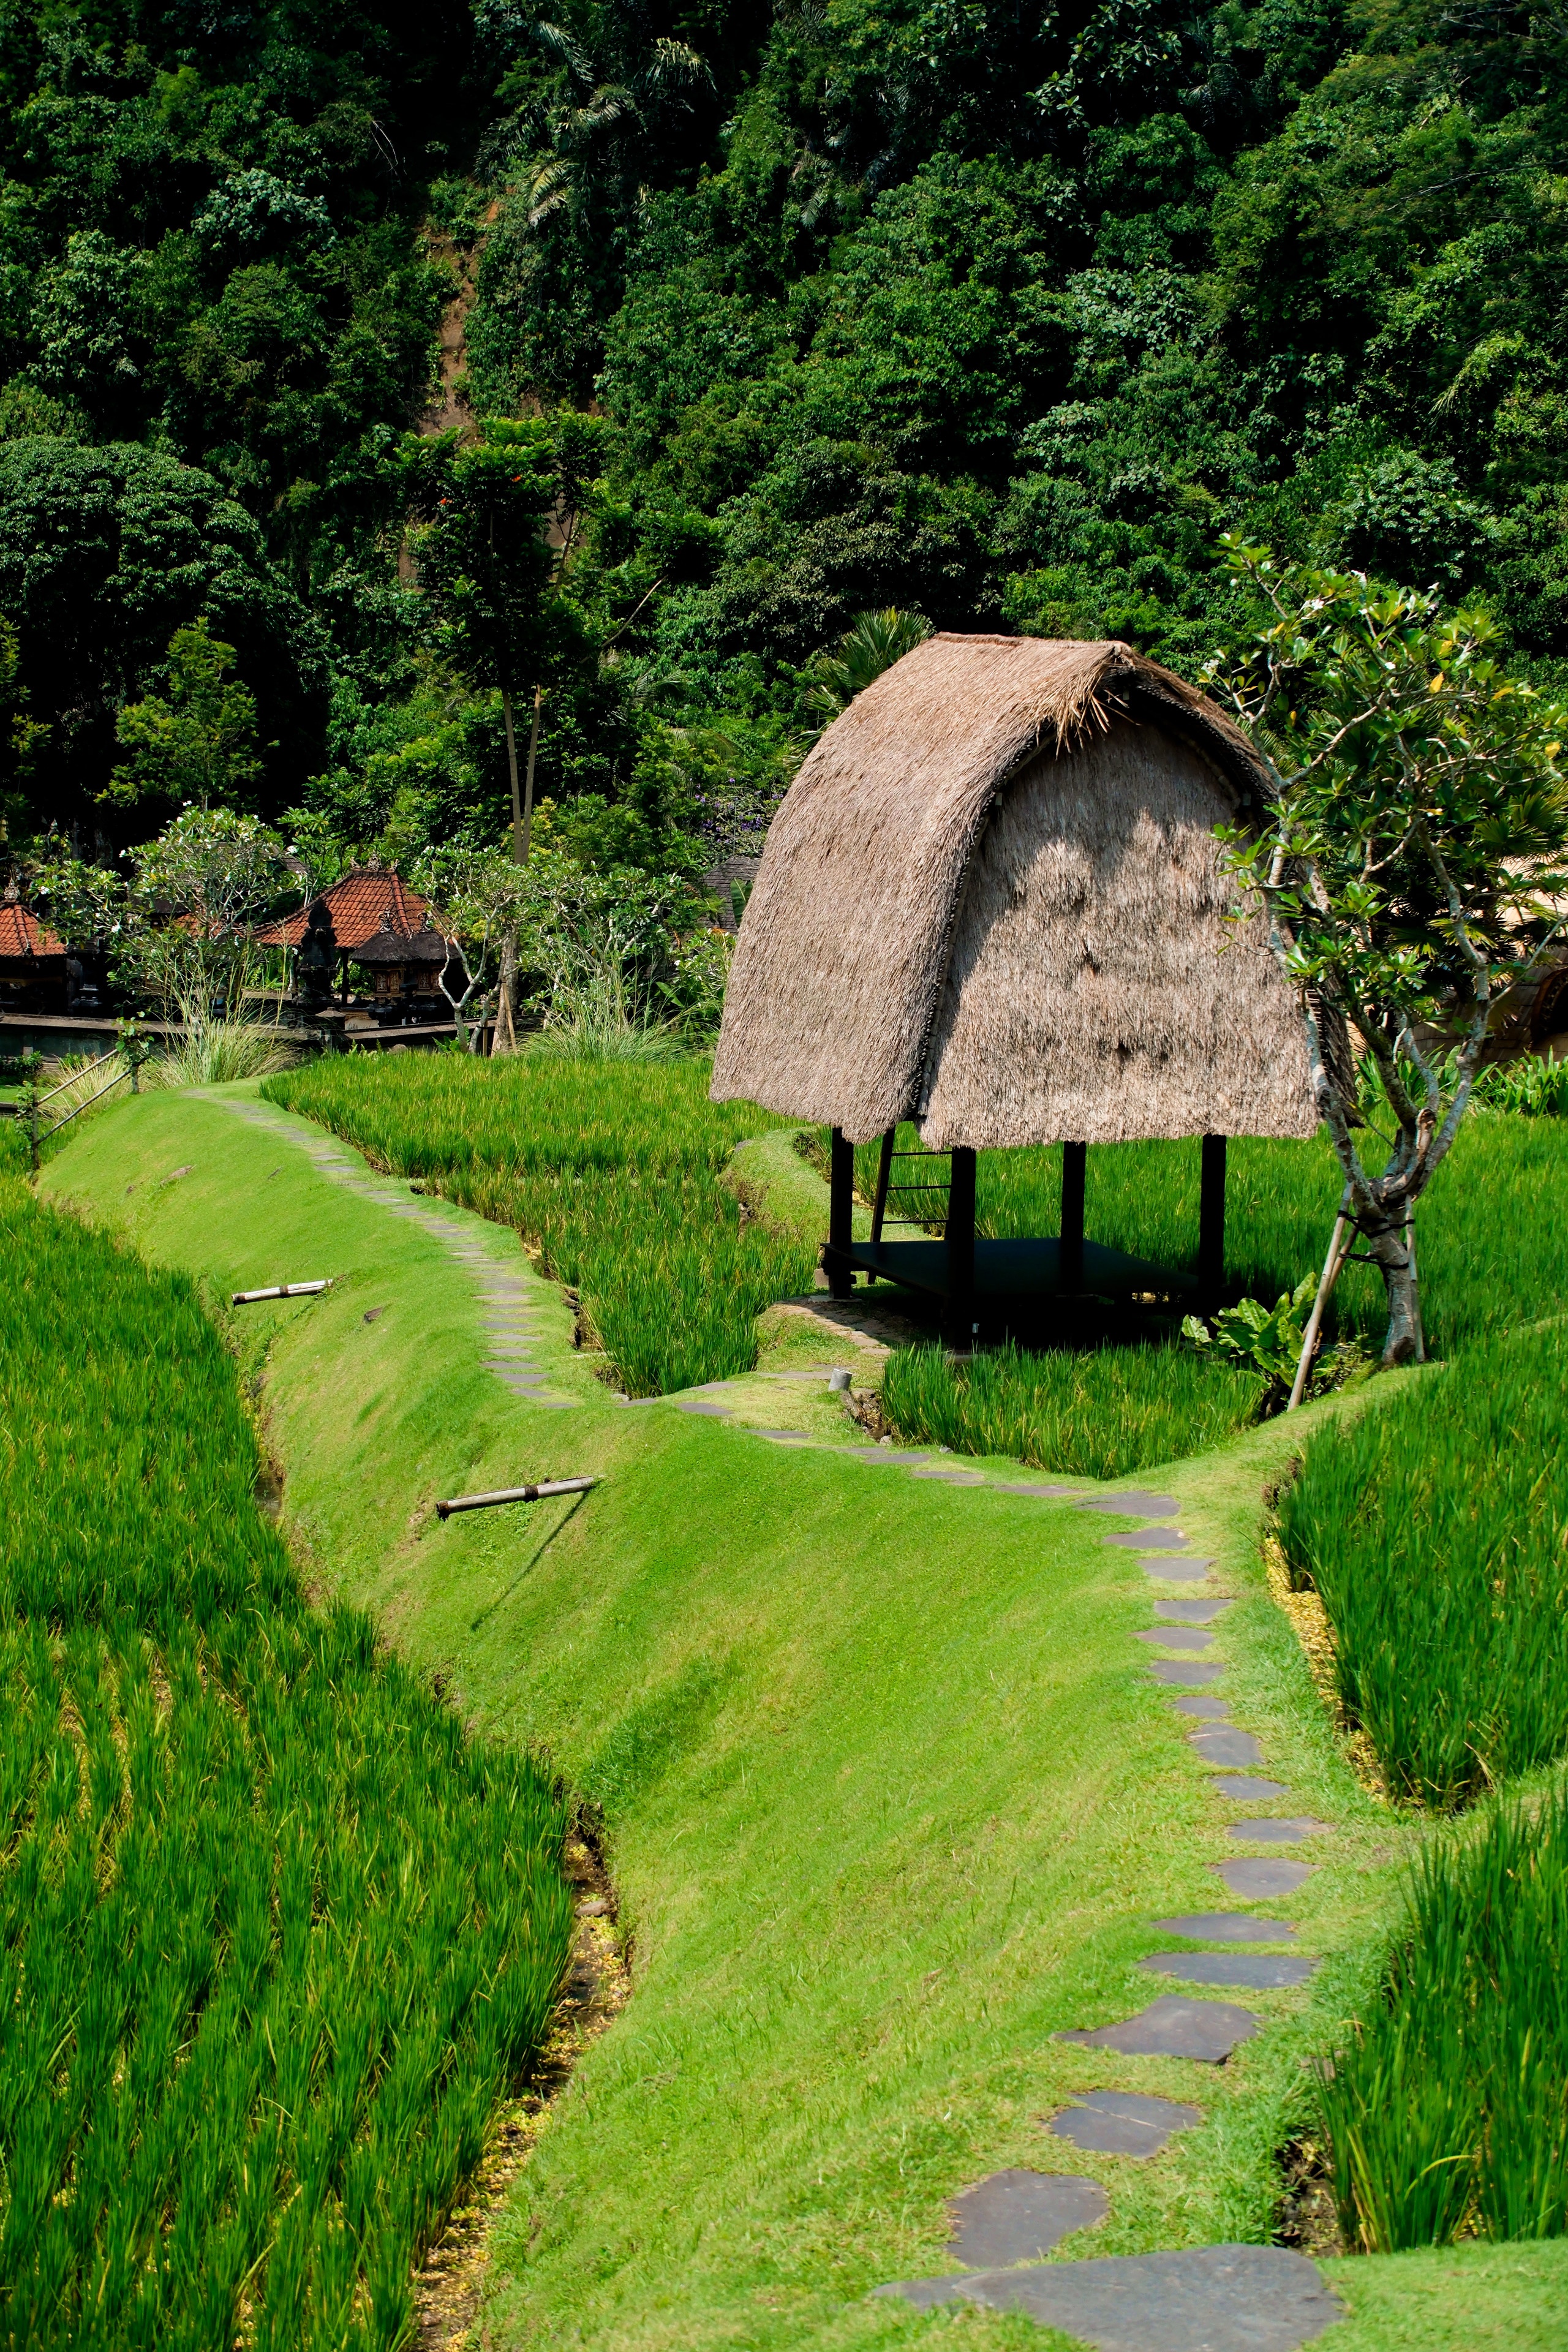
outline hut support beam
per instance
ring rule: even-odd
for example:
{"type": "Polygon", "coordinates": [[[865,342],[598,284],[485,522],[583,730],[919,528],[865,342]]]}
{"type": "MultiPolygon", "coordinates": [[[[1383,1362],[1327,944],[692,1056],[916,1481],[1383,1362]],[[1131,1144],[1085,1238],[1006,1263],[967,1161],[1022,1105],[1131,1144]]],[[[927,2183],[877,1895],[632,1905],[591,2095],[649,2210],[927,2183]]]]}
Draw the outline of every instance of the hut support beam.
{"type": "Polygon", "coordinates": [[[828,1245],[824,1254],[824,1265],[832,1297],[844,1299],[851,1295],[852,1273],[848,1255],[853,1240],[854,1147],[837,1127],[831,1130],[830,1164],[830,1211],[828,1245]]]}
{"type": "Polygon", "coordinates": [[[950,1344],[967,1348],[973,1339],[976,1181],[976,1154],[973,1149],[955,1146],[952,1150],[948,1210],[944,1229],[947,1255],[947,1295],[945,1322],[950,1344]]]}
{"type": "Polygon", "coordinates": [[[1211,1307],[1219,1303],[1224,1287],[1226,1139],[1222,1135],[1205,1135],[1202,1139],[1199,1250],[1199,1288],[1205,1306],[1211,1307]]]}
{"type": "Polygon", "coordinates": [[[1066,1297],[1082,1290],[1087,1151],[1086,1143],[1068,1141],[1063,1143],[1062,1181],[1058,1250],[1058,1293],[1066,1297]]]}
{"type": "Polygon", "coordinates": [[[870,1239],[874,1247],[881,1242],[896,1132],[896,1128],[889,1128],[882,1136],[872,1218],[870,1239]]]}

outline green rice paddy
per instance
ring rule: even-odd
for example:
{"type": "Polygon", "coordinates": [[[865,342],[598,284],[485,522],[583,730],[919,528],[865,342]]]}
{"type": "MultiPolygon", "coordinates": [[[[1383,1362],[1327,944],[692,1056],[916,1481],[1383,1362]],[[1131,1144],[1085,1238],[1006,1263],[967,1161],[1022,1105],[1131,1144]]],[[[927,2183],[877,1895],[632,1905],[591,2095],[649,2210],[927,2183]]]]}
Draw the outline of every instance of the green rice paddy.
{"type": "Polygon", "coordinates": [[[544,2035],[566,1960],[573,1911],[559,1864],[564,1812],[548,1780],[524,1754],[477,1743],[353,1608],[307,1609],[282,1539],[257,1506],[258,1454],[231,1362],[184,1276],[157,1271],[0,1177],[0,1413],[7,1470],[0,1571],[0,2336],[13,2347],[91,2344],[205,2352],[242,2340],[258,2352],[392,2352],[414,2324],[411,2274],[482,2156],[496,2099],[519,2082],[544,2035]]]}
{"type": "Polygon", "coordinates": [[[721,1176],[736,1142],[784,1123],[747,1104],[711,1105],[707,1098],[708,1065],[690,1059],[637,1065],[533,1058],[491,1061],[445,1055],[330,1058],[266,1081],[270,1099],[325,1123],[385,1169],[425,1181],[458,1203],[517,1230],[539,1249],[544,1269],[579,1292],[590,1332],[605,1351],[612,1381],[632,1396],[653,1395],[750,1370],[756,1358],[755,1317],[776,1298],[811,1288],[816,1243],[753,1219],[721,1176]]]}
{"type": "Polygon", "coordinates": [[[1499,1805],[1473,1836],[1428,1847],[1415,1874],[1409,1910],[1379,1993],[1322,2076],[1321,2093],[1345,2239],[1375,2253],[1449,2243],[1464,2233],[1510,2242],[1563,2235],[1568,2229],[1568,1984],[1562,1963],[1568,1942],[1568,1789],[1560,1786],[1535,1805],[1499,1805]]]}

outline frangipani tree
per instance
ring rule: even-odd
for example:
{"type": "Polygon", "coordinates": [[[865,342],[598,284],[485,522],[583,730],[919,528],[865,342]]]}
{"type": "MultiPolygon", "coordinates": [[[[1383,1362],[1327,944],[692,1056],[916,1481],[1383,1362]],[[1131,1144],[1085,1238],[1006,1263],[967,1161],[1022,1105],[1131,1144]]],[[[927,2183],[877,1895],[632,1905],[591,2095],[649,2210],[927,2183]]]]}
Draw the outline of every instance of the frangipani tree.
{"type": "Polygon", "coordinates": [[[1272,952],[1300,991],[1314,1091],[1345,1177],[1344,1219],[1384,1278],[1388,1312],[1385,1365],[1424,1355],[1415,1246],[1414,1207],[1450,1147],[1468,1106],[1499,995],[1548,952],[1561,928],[1552,902],[1568,887],[1568,799],[1561,761],[1568,714],[1500,665],[1495,625],[1480,607],[1444,614],[1433,594],[1276,562],[1269,550],[1226,541],[1233,570],[1264,596],[1274,617],[1248,649],[1209,664],[1203,682],[1240,722],[1272,772],[1275,800],[1255,831],[1227,835],[1234,875],[1265,907],[1272,952]],[[1360,1126],[1354,1063],[1339,1050],[1348,1023],[1374,1061],[1391,1129],[1360,1126]]]}
{"type": "Polygon", "coordinates": [[[427,852],[412,869],[410,884],[428,903],[430,923],[454,951],[439,976],[439,986],[451,1007],[459,1042],[468,1043],[467,1023],[477,995],[483,991],[505,940],[514,940],[528,900],[527,869],[502,847],[475,847],[459,844],[427,852]]]}

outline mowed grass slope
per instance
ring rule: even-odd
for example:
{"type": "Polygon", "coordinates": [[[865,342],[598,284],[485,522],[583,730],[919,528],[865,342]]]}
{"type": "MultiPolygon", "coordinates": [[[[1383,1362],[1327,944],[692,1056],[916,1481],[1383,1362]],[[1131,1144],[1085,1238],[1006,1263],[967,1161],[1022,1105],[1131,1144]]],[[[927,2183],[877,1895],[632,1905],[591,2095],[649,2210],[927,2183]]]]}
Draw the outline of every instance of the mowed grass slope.
{"type": "MultiPolygon", "coordinates": [[[[1070,2255],[1268,2234],[1273,2149],[1305,2095],[1300,2061],[1361,1996],[1405,1841],[1345,1769],[1288,1627],[1262,1592],[1252,1553],[1261,1486],[1287,1451],[1277,1426],[1163,1476],[1195,1537],[1222,1556],[1240,1598],[1220,1633],[1237,1721],[1259,1733],[1296,1808],[1335,1822],[1316,1877],[1277,1908],[1328,1961],[1309,1992],[1253,1997],[1272,2029],[1218,2072],[1069,2047],[1052,2033],[1127,2016],[1161,1989],[1133,1964],[1161,1942],[1154,1918],[1226,1901],[1208,1866],[1228,1850],[1217,1807],[1131,1633],[1153,1620],[1142,1572],[1101,1540],[1107,1525],[1058,1504],[931,1486],[826,1452],[791,1453],[660,1406],[617,1412],[579,1374],[580,1412],[545,1415],[509,1398],[478,1368],[483,1336],[467,1284],[426,1237],[343,1193],[207,1101],[148,1101],[112,1111],[46,1175],[100,1215],[135,1217],[142,1246],[234,1285],[301,1268],[340,1276],[326,1301],[258,1310],[246,1325],[289,1474],[285,1509],[387,1618],[415,1664],[448,1674],[464,1710],[495,1734],[537,1743],[601,1806],[633,1954],[636,1996],[563,2099],[498,2231],[494,2339],[518,2345],[837,2347],[907,2340],[953,2323],[864,2297],[876,2283],[942,2269],[946,2198],[1001,2165],[1100,2174],[1111,2189],[1110,2221],[1063,2249],[1070,2255]],[[1084,2156],[1042,2133],[1039,2121],[1075,2089],[1108,2084],[1196,2100],[1206,2119],[1148,2167],[1084,2156]],[[585,1504],[529,1507],[437,1525],[434,1494],[576,1467],[605,1474],[585,1504]]],[[[1459,2312],[1407,2263],[1377,2319],[1347,2326],[1337,2350],[1551,2344],[1549,2247],[1493,2298],[1459,2312]]],[[[1026,2321],[966,2314],[966,2341],[1043,2346],[1026,2321]]],[[[1334,2266],[1371,2284],[1379,2264],[1334,2266]]],[[[499,1254],[516,1244],[474,1221],[499,1254]]]]}

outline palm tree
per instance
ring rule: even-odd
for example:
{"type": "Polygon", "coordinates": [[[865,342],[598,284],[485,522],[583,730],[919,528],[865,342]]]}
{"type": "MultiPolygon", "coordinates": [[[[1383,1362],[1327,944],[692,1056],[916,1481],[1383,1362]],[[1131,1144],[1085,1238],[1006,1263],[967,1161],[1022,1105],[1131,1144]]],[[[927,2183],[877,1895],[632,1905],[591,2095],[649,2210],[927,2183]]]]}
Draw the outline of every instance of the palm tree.
{"type": "Polygon", "coordinates": [[[931,625],[922,615],[891,606],[856,614],[851,629],[841,637],[837,654],[821,653],[811,667],[812,683],[805,696],[806,708],[820,717],[824,727],[838,715],[855,697],[900,659],[931,635],[931,625]]]}

